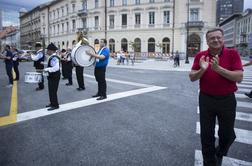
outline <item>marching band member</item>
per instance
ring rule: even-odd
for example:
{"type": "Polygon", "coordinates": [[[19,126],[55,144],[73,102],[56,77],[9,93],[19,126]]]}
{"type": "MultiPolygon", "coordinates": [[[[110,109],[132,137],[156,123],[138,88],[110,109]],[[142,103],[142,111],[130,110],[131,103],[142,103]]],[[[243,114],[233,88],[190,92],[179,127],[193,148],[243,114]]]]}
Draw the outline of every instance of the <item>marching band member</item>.
{"type": "Polygon", "coordinates": [[[3,59],[4,59],[6,70],[6,72],[9,78],[9,85],[8,83],[7,87],[12,87],[13,83],[12,66],[13,68],[13,59],[12,61],[13,56],[12,52],[10,50],[10,46],[8,45],[5,46],[5,51],[3,53],[0,58],[3,59]]]}
{"type": "Polygon", "coordinates": [[[47,49],[47,53],[49,56],[48,60],[48,64],[47,68],[44,69],[45,72],[48,72],[49,75],[47,76],[48,82],[48,87],[50,103],[45,107],[51,107],[47,109],[49,110],[48,111],[54,110],[59,108],[58,100],[57,95],[58,88],[60,79],[60,58],[57,56],[56,51],[58,48],[52,43],[48,45],[47,49]]]}
{"type": "Polygon", "coordinates": [[[97,54],[93,54],[93,53],[87,51],[86,53],[91,56],[96,58],[97,62],[96,62],[94,74],[97,82],[98,82],[98,92],[93,96],[91,97],[98,97],[97,100],[102,100],[107,98],[106,92],[107,88],[106,80],[105,78],[106,68],[108,64],[110,53],[109,49],[106,47],[107,43],[107,40],[105,39],[101,39],[100,42],[100,48],[97,54]]]}
{"type": "Polygon", "coordinates": [[[66,56],[66,75],[68,79],[68,83],[64,84],[68,86],[69,86],[73,84],[72,79],[72,72],[73,66],[71,56],[71,49],[67,49],[66,56]]]}
{"type": "Polygon", "coordinates": [[[12,52],[13,56],[12,61],[13,59],[13,68],[16,76],[14,80],[17,81],[19,80],[19,67],[18,69],[19,63],[19,54],[18,56],[19,53],[17,49],[18,48],[12,47],[12,52]]]}
{"type": "Polygon", "coordinates": [[[35,54],[31,54],[31,58],[34,62],[34,66],[36,70],[36,72],[41,73],[42,77],[42,81],[38,83],[38,88],[37,86],[36,91],[43,90],[44,88],[44,80],[42,72],[43,72],[44,66],[45,55],[44,55],[41,43],[39,43],[39,42],[35,44],[36,53],[35,54]]]}

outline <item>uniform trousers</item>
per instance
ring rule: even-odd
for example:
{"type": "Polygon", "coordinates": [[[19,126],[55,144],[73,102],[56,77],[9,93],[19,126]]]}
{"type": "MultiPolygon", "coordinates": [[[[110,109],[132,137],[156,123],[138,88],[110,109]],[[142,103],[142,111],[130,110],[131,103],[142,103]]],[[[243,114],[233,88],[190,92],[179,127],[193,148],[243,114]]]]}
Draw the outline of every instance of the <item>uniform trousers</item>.
{"type": "Polygon", "coordinates": [[[36,72],[41,73],[42,80],[40,80],[42,81],[38,83],[39,90],[40,89],[44,89],[44,82],[43,69],[37,69],[36,67],[36,72]]]}
{"type": "Polygon", "coordinates": [[[76,75],[79,88],[83,88],[84,90],[85,87],[84,82],[84,78],[83,74],[84,70],[84,67],[78,66],[76,66],[76,75]]]}
{"type": "Polygon", "coordinates": [[[72,72],[73,66],[72,61],[68,61],[66,64],[66,76],[68,79],[68,83],[71,84],[72,84],[72,72]]]}
{"type": "Polygon", "coordinates": [[[12,71],[13,63],[5,63],[6,71],[7,74],[9,79],[9,84],[13,84],[13,78],[12,71]]]}
{"type": "Polygon", "coordinates": [[[106,67],[102,68],[95,68],[95,72],[94,73],[96,80],[98,83],[98,90],[97,94],[100,96],[102,96],[106,97],[106,93],[107,87],[105,76],[106,71],[106,67]]]}
{"type": "Polygon", "coordinates": [[[19,64],[18,59],[17,61],[13,61],[13,68],[16,75],[15,79],[18,80],[19,80],[19,69],[18,68],[19,64]]]}
{"type": "Polygon", "coordinates": [[[202,152],[203,157],[204,161],[204,165],[215,165],[216,156],[226,156],[229,148],[234,141],[236,137],[234,130],[234,126],[236,113],[236,103],[237,105],[236,99],[234,93],[224,96],[213,96],[200,92],[199,96],[200,118],[201,136],[202,152]],[[216,118],[218,119],[219,131],[218,129],[219,143],[215,148],[215,132],[216,118]]]}
{"type": "Polygon", "coordinates": [[[60,72],[56,72],[58,73],[53,73],[52,75],[51,72],[47,78],[48,78],[48,89],[49,93],[50,105],[53,107],[57,107],[59,106],[58,101],[57,94],[60,78],[60,72]]]}

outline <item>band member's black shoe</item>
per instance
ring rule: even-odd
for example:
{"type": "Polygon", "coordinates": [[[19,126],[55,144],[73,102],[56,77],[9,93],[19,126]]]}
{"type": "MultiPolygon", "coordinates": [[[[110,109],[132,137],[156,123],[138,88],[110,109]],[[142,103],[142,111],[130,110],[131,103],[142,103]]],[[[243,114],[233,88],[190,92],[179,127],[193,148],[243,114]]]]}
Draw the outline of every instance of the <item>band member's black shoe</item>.
{"type": "Polygon", "coordinates": [[[84,88],[80,88],[80,87],[76,89],[79,91],[85,90],[85,86],[84,88]]]}
{"type": "Polygon", "coordinates": [[[247,97],[252,98],[252,94],[250,93],[245,93],[245,94],[247,97]]]}
{"type": "Polygon", "coordinates": [[[100,97],[100,95],[98,94],[94,94],[96,95],[91,96],[95,98],[96,97],[100,97]]]}
{"type": "Polygon", "coordinates": [[[107,98],[106,96],[100,96],[100,97],[95,100],[103,100],[107,98]]]}
{"type": "Polygon", "coordinates": [[[73,83],[67,83],[64,85],[69,86],[73,85],[71,84],[73,83]]]}
{"type": "Polygon", "coordinates": [[[34,90],[39,91],[44,89],[45,88],[40,88],[38,87],[34,90]]]}
{"type": "Polygon", "coordinates": [[[48,104],[47,106],[46,104],[46,108],[53,106],[50,104],[48,104]]]}
{"type": "Polygon", "coordinates": [[[223,156],[216,156],[216,166],[221,166],[222,164],[223,156]]]}
{"type": "Polygon", "coordinates": [[[55,107],[57,106],[54,106],[49,108],[46,110],[51,111],[59,108],[59,106],[55,107]]]}

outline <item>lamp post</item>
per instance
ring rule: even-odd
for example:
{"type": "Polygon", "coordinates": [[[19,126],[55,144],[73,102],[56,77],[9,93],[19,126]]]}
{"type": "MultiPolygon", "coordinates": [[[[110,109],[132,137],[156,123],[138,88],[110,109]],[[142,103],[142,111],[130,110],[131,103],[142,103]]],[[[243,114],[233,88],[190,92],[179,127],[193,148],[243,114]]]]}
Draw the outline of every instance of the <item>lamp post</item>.
{"type": "Polygon", "coordinates": [[[188,56],[189,52],[188,46],[189,44],[189,38],[188,40],[189,36],[189,0],[187,2],[187,16],[186,31],[186,36],[187,34],[186,41],[186,58],[185,63],[188,64],[189,62],[188,56]]]}

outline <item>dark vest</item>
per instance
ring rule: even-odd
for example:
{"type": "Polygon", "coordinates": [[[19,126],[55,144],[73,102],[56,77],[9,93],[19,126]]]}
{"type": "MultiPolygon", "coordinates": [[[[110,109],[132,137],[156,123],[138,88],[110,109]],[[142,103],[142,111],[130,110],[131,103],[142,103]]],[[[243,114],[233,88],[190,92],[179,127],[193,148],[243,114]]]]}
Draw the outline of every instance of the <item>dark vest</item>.
{"type": "MultiPolygon", "coordinates": [[[[49,77],[56,77],[60,76],[60,68],[58,71],[54,72],[49,72],[49,77]]],[[[60,59],[57,55],[53,55],[51,56],[50,57],[48,61],[48,67],[54,67],[52,66],[51,65],[51,61],[55,56],[59,61],[60,63],[60,59]]]]}
{"type": "Polygon", "coordinates": [[[43,53],[42,51],[38,51],[37,53],[38,53],[42,52],[43,55],[42,58],[38,59],[40,60],[34,61],[34,67],[37,69],[44,69],[44,64],[41,64],[41,62],[44,62],[45,57],[43,53]]]}

